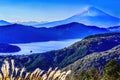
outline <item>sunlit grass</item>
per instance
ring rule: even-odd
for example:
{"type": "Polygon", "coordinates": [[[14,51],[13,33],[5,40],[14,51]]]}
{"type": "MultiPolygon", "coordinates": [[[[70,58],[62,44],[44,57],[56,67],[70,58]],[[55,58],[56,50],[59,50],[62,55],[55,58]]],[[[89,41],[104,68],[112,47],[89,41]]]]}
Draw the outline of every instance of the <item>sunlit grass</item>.
{"type": "Polygon", "coordinates": [[[67,75],[68,75],[72,72],[70,70],[65,72],[57,69],[57,68],[53,70],[52,69],[51,67],[46,73],[45,71],[38,68],[36,69],[32,72],[26,72],[26,69],[23,67],[22,69],[15,67],[14,60],[11,60],[10,64],[6,59],[3,64],[2,64],[0,76],[0,80],[66,80],[67,75]]]}

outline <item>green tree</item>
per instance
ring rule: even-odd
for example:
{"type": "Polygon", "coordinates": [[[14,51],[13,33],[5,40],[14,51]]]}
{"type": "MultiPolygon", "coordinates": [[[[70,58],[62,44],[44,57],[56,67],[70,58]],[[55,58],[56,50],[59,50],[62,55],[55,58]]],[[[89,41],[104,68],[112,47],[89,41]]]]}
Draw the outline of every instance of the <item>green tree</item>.
{"type": "Polygon", "coordinates": [[[82,71],[79,76],[78,79],[79,80],[90,80],[90,76],[88,72],[86,71],[82,71]]]}
{"type": "Polygon", "coordinates": [[[74,76],[74,80],[101,80],[101,76],[99,72],[96,68],[94,68],[88,71],[87,69],[87,71],[83,70],[84,71],[80,72],[80,74],[74,76]]]}
{"type": "Polygon", "coordinates": [[[94,68],[89,71],[90,79],[91,80],[101,80],[101,76],[99,72],[96,68],[94,68]]]}
{"type": "Polygon", "coordinates": [[[120,80],[120,73],[119,75],[120,71],[120,67],[119,63],[115,60],[111,60],[105,67],[104,72],[104,80],[120,80]]]}

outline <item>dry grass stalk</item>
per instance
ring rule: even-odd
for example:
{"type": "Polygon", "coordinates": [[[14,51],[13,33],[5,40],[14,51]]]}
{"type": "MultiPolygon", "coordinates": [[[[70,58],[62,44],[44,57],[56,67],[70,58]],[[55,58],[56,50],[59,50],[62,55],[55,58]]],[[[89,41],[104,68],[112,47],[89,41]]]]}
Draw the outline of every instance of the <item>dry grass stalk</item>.
{"type": "Polygon", "coordinates": [[[4,63],[1,68],[0,79],[1,80],[66,80],[67,74],[68,76],[71,72],[72,71],[62,72],[62,71],[57,69],[57,68],[53,70],[52,69],[51,67],[46,73],[45,71],[38,68],[36,69],[32,72],[25,72],[25,70],[25,68],[20,69],[16,67],[15,66],[14,60],[11,60],[11,67],[10,69],[10,65],[8,61],[6,60],[5,59],[4,63]],[[25,75],[23,75],[24,71],[25,73],[25,75]],[[12,71],[9,70],[12,69],[12,71]]]}

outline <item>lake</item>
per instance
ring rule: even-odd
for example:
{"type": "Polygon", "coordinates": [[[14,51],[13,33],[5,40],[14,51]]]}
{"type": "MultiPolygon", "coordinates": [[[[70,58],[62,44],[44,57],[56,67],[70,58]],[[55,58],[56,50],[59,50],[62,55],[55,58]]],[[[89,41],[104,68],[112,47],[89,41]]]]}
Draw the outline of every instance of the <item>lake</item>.
{"type": "Polygon", "coordinates": [[[21,51],[20,52],[12,53],[0,53],[2,55],[27,55],[31,54],[31,50],[33,55],[33,53],[40,53],[48,51],[61,49],[65,47],[67,47],[78,41],[82,40],[80,39],[70,39],[70,40],[56,41],[41,42],[28,43],[22,44],[13,44],[11,45],[15,45],[21,48],[21,51]]]}

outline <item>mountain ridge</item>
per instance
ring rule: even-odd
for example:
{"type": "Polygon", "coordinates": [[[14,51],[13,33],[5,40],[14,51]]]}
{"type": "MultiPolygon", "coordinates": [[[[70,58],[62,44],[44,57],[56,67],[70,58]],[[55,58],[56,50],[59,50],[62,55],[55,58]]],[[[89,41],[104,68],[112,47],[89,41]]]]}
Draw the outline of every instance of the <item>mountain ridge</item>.
{"type": "Polygon", "coordinates": [[[2,20],[0,20],[0,26],[10,25],[12,23],[2,20]]]}
{"type": "Polygon", "coordinates": [[[93,68],[100,69],[101,72],[103,72],[105,66],[109,61],[114,59],[120,62],[120,45],[119,45],[117,46],[116,46],[109,50],[101,52],[96,52],[86,56],[76,61],[68,66],[64,68],[63,67],[63,71],[68,70],[72,70],[73,73],[72,74],[76,73],[74,74],[78,73],[77,74],[84,70],[89,70],[93,68]]]}
{"type": "Polygon", "coordinates": [[[50,22],[42,24],[34,25],[37,27],[50,27],[59,25],[64,24],[71,23],[72,22],[76,22],[81,23],[87,25],[95,26],[104,27],[116,26],[119,25],[120,21],[120,18],[118,18],[104,12],[103,11],[93,7],[89,7],[89,8],[86,9],[86,8],[81,12],[78,14],[72,16],[66,19],[57,21],[50,22]]]}
{"type": "Polygon", "coordinates": [[[120,32],[120,25],[118,26],[109,27],[108,30],[110,30],[112,32],[120,32]]]}
{"type": "Polygon", "coordinates": [[[36,28],[31,26],[27,26],[19,24],[15,24],[3,26],[0,26],[1,35],[0,36],[0,42],[5,43],[23,43],[38,42],[50,41],[54,40],[58,41],[60,40],[71,39],[82,38],[87,36],[91,34],[92,36],[92,34],[105,33],[110,31],[108,30],[103,28],[99,28],[95,26],[87,26],[79,23],[73,22],[68,24],[67,24],[54,27],[50,28],[46,28],[44,27],[40,28],[36,28]],[[14,39],[15,38],[17,39],[14,39]]]}
{"type": "MultiPolygon", "coordinates": [[[[17,61],[16,65],[20,67],[27,67],[25,68],[29,71],[35,70],[33,69],[39,68],[44,70],[48,70],[50,67],[54,68],[58,67],[60,69],[66,70],[70,69],[74,72],[76,73],[80,71],[78,70],[85,69],[89,69],[94,67],[98,67],[100,65],[96,64],[99,63],[102,65],[99,67],[104,67],[104,65],[108,62],[104,62],[108,59],[108,61],[112,59],[119,59],[120,53],[119,54],[120,49],[119,44],[120,46],[120,33],[109,33],[105,34],[101,34],[88,37],[82,40],[77,42],[70,46],[59,50],[55,50],[43,53],[38,53],[29,55],[11,56],[12,55],[6,56],[0,56],[2,60],[7,58],[8,60],[13,59],[17,61]],[[73,63],[78,63],[77,65],[73,63]],[[113,52],[115,52],[115,56],[114,54],[113,52]],[[98,61],[100,62],[97,62],[98,61]],[[82,66],[84,67],[81,67],[82,66]]],[[[1,64],[1,60],[0,62],[1,64]]]]}

